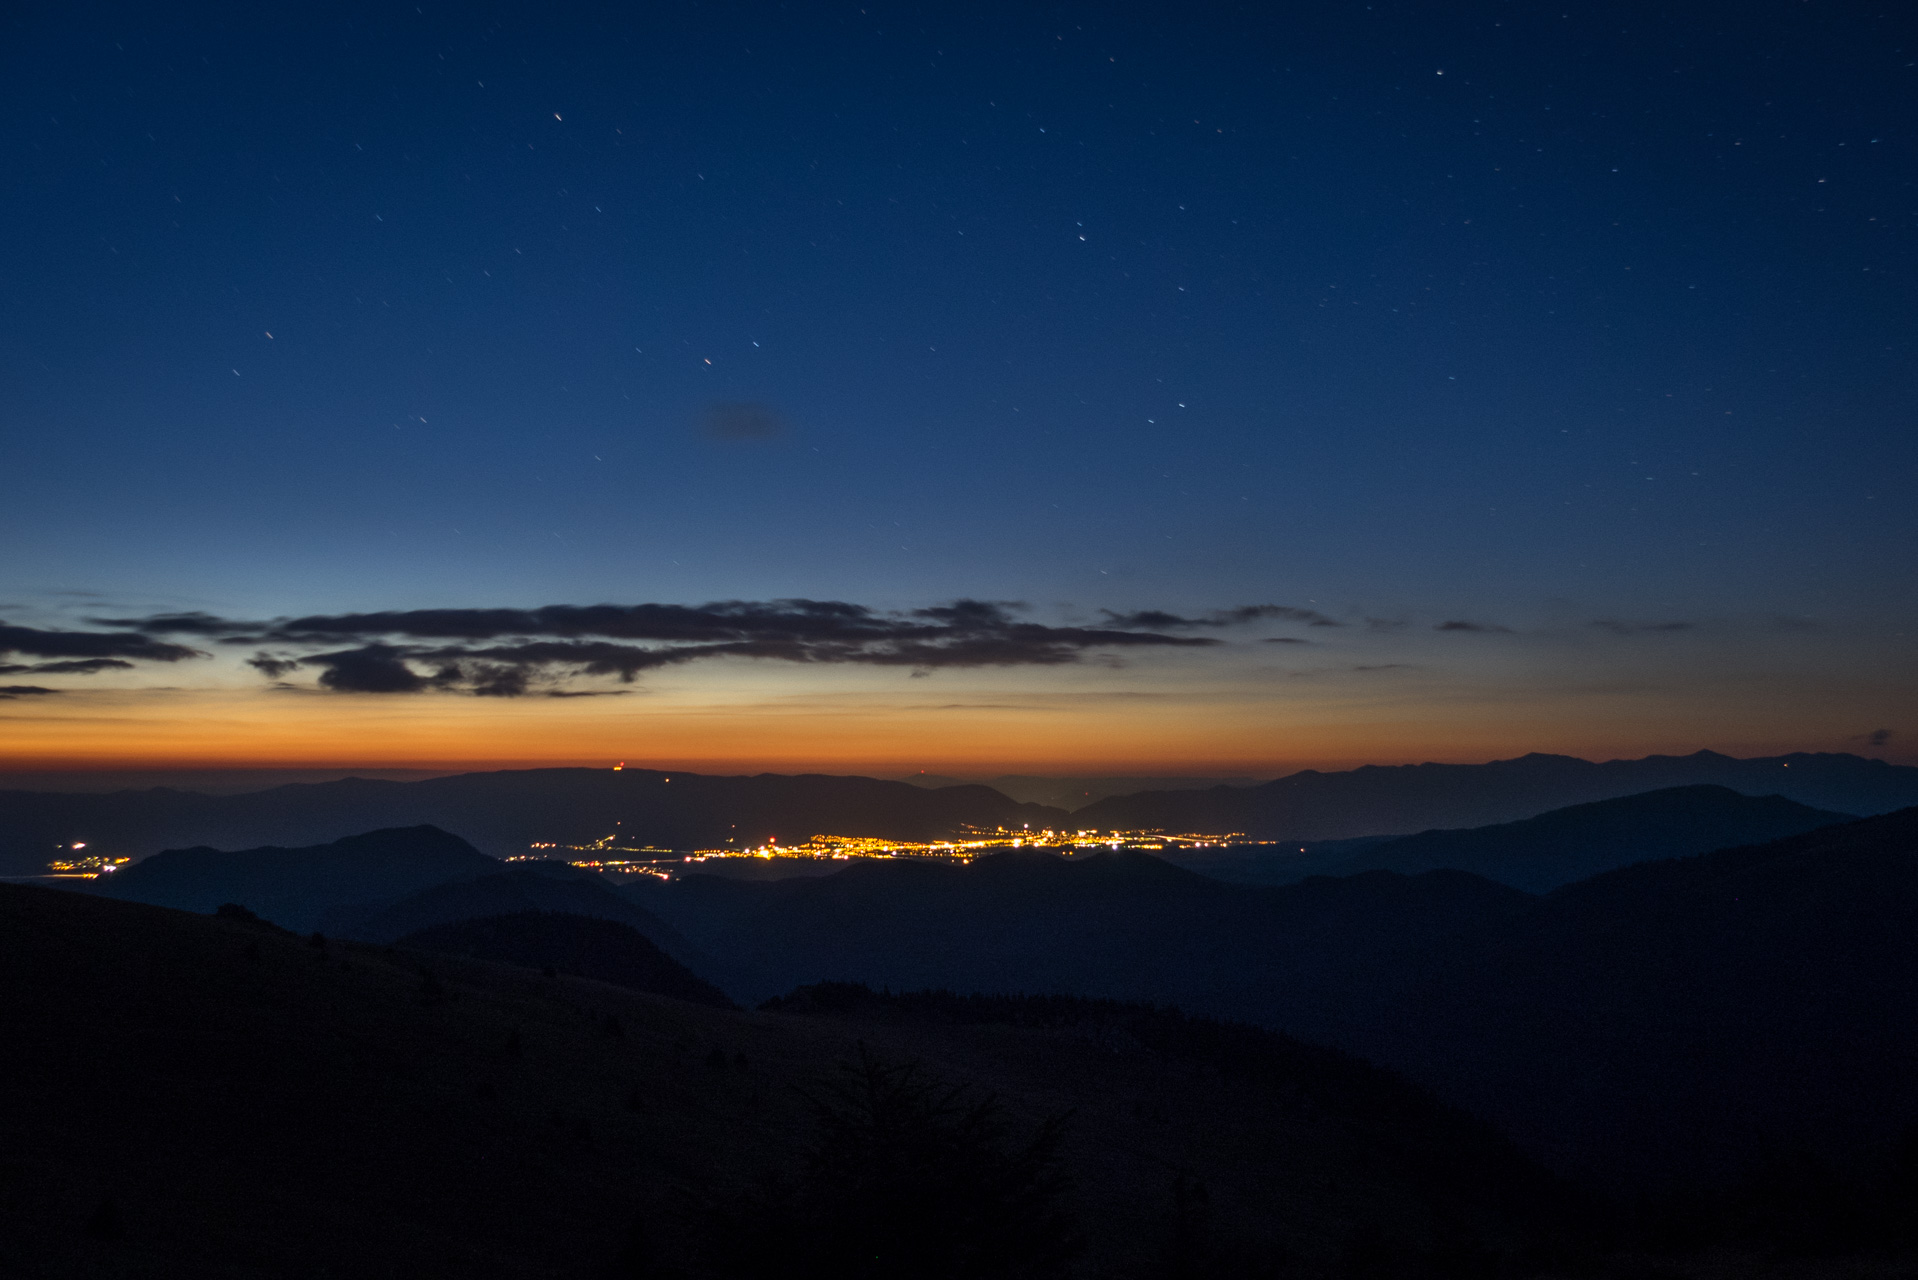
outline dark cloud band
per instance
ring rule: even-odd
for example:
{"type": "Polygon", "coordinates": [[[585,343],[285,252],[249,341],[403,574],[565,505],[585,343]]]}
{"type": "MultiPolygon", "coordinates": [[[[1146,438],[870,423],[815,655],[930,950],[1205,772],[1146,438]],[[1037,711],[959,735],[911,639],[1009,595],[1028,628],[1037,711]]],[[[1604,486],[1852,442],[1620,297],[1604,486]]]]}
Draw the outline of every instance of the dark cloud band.
{"type": "Polygon", "coordinates": [[[0,685],[0,700],[9,700],[29,696],[47,696],[56,695],[62,691],[47,687],[24,685],[0,685]]]}
{"type": "MultiPolygon", "coordinates": [[[[396,694],[455,689],[484,697],[563,692],[553,686],[577,676],[613,677],[629,683],[648,670],[725,657],[800,663],[894,666],[915,670],[1075,663],[1094,653],[1144,648],[1213,646],[1218,639],[1144,629],[1159,614],[1109,615],[1109,626],[1054,626],[1026,621],[1015,604],[967,600],[890,614],[846,602],[791,599],[765,602],[725,601],[699,605],[555,605],[532,609],[445,609],[306,616],[258,622],[197,613],[94,619],[95,624],[151,635],[193,636],[224,645],[271,645],[246,661],[270,679],[283,679],[301,668],[317,668],[320,687],[337,692],[396,694]]],[[[1212,614],[1180,625],[1211,626],[1261,618],[1274,606],[1212,614]]]]}
{"type": "MultiPolygon", "coordinates": [[[[160,641],[147,634],[127,634],[108,632],[51,631],[0,623],[0,656],[17,655],[31,658],[65,660],[70,659],[93,664],[91,670],[106,669],[114,665],[125,666],[125,659],[172,662],[205,655],[200,651],[178,644],[160,641]]],[[[149,632],[155,628],[135,627],[137,632],[149,632]]],[[[75,666],[65,670],[82,671],[82,667],[75,666]]],[[[56,670],[51,665],[41,670],[56,670]]]]}

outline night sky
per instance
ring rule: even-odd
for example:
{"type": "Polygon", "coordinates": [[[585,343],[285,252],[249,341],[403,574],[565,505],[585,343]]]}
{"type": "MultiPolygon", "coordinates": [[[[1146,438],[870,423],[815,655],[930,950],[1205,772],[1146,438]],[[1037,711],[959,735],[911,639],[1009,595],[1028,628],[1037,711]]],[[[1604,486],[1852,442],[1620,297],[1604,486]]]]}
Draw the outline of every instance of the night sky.
{"type": "Polygon", "coordinates": [[[1304,766],[1565,752],[1851,750],[1908,761],[1918,737],[1914,340],[1918,306],[1918,19],[1901,5],[1598,6],[1394,5],[1067,7],[868,5],[17,6],[0,23],[0,227],[0,767],[648,762],[687,767],[1274,773],[1304,766]]]}

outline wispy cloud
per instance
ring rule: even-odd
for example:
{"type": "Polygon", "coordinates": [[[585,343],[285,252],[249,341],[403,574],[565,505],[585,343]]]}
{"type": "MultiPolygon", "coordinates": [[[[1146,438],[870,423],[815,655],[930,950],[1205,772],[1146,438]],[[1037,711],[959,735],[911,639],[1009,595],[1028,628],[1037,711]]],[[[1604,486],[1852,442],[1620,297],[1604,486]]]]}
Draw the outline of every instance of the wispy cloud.
{"type": "Polygon", "coordinates": [[[755,402],[718,402],[709,406],[702,416],[702,428],[707,435],[716,439],[735,441],[772,439],[782,433],[784,426],[782,418],[769,406],[755,402]]]}
{"type": "Polygon", "coordinates": [[[8,663],[0,664],[0,676],[25,673],[46,674],[94,674],[108,670],[133,669],[134,663],[116,658],[85,658],[26,664],[8,663]]]}
{"type": "Polygon", "coordinates": [[[1344,624],[1316,610],[1273,604],[1258,604],[1222,609],[1189,617],[1158,610],[1145,610],[1123,613],[1101,610],[1110,625],[1127,628],[1142,627],[1162,630],[1227,627],[1261,621],[1289,621],[1316,627],[1340,627],[1344,624]]]}
{"type": "Polygon", "coordinates": [[[1623,621],[1615,619],[1599,619],[1591,622],[1590,627],[1619,636],[1684,632],[1693,629],[1694,624],[1682,621],[1671,621],[1655,623],[1642,623],[1623,621]]]}

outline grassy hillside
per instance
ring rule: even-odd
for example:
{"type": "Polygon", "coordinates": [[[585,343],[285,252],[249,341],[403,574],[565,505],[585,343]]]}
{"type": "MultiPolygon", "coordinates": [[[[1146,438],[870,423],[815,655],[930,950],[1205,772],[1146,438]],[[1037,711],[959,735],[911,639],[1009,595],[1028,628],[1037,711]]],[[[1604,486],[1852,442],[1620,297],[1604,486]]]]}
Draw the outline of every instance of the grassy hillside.
{"type": "Polygon", "coordinates": [[[1306,1277],[1444,1258],[1516,1258],[1548,1235],[1549,1184],[1497,1137],[1396,1078],[1348,1059],[1252,1031],[1139,1034],[1123,1009],[1057,1018],[949,1019],[880,1007],[741,1014],[508,966],[373,946],[313,943],[266,925],[28,887],[0,886],[0,1076],[9,1088],[0,1118],[0,1272],[41,1276],[506,1276],[715,1274],[705,1204],[751,1209],[762,1174],[797,1178],[818,1123],[807,1099],[860,1053],[1001,1099],[1006,1140],[1015,1145],[1067,1114],[1061,1158],[1068,1207],[1086,1244],[1080,1275],[1149,1276],[1212,1257],[1251,1269],[1276,1259],[1306,1277]]]}
{"type": "Polygon", "coordinates": [[[716,1007],[736,1008],[727,996],[661,950],[641,932],[619,921],[551,911],[532,910],[439,924],[406,935],[396,942],[401,948],[487,960],[585,978],[716,1007]]]}

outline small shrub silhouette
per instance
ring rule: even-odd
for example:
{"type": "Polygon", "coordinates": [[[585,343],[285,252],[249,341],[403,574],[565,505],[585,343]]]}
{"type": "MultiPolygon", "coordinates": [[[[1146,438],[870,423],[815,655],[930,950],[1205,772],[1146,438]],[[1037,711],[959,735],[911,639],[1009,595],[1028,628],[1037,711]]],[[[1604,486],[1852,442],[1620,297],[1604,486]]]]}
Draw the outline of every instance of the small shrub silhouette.
{"type": "Polygon", "coordinates": [[[605,1270],[606,1280],[654,1280],[662,1274],[657,1258],[657,1254],[643,1216],[634,1219],[623,1240],[619,1250],[605,1270]]]}
{"type": "Polygon", "coordinates": [[[1056,1166],[1066,1118],[1050,1119],[1024,1144],[1011,1142],[1007,1117],[994,1097],[972,1098],[966,1086],[945,1086],[923,1076],[916,1064],[889,1065],[876,1060],[861,1044],[858,1057],[812,1101],[819,1135],[806,1154],[803,1174],[790,1182],[770,1182],[713,1215],[709,1252],[718,1275],[737,1277],[781,1276],[797,1280],[894,1280],[1034,1280],[1066,1274],[1082,1247],[1056,1166]]]}
{"type": "Polygon", "coordinates": [[[1207,1231],[1210,1215],[1210,1196],[1203,1182],[1182,1171],[1175,1178],[1171,1191],[1172,1200],[1166,1253],[1160,1275],[1194,1280],[1209,1273],[1207,1242],[1207,1231]]]}
{"type": "Polygon", "coordinates": [[[120,1239],[124,1235],[120,1212],[116,1203],[111,1197],[102,1199],[85,1224],[83,1230],[86,1237],[96,1240],[109,1241],[120,1239]]]}

